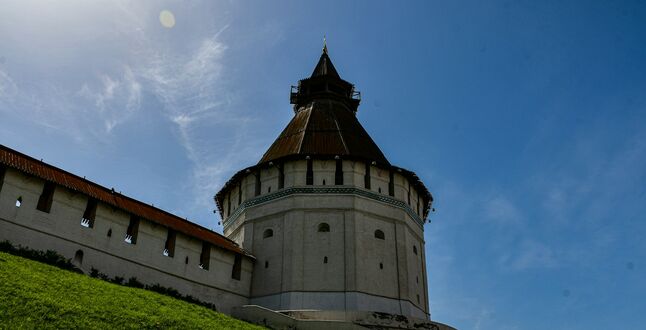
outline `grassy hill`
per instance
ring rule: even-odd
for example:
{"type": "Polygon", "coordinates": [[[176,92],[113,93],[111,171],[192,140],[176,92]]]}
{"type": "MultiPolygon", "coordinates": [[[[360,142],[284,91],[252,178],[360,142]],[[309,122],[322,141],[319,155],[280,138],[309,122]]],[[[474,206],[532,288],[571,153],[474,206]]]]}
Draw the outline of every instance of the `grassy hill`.
{"type": "Polygon", "coordinates": [[[117,285],[27,259],[0,252],[0,329],[33,328],[39,329],[48,328],[116,329],[171,328],[193,329],[198,328],[221,329],[262,329],[262,328],[230,317],[206,308],[149,291],[117,285]]]}

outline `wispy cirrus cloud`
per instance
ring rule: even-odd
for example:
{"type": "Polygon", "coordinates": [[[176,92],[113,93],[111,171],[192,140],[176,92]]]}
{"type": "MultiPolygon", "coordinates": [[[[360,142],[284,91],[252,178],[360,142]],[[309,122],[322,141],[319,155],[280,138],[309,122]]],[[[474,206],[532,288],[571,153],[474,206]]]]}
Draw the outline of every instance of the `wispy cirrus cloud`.
{"type": "Polygon", "coordinates": [[[497,224],[505,226],[514,225],[518,225],[524,221],[524,217],[521,210],[507,197],[501,194],[497,194],[487,199],[483,200],[483,212],[486,218],[497,224]]]}
{"type": "Polygon", "coordinates": [[[186,155],[193,165],[191,184],[196,203],[201,207],[213,207],[212,196],[233,170],[243,167],[249,153],[244,151],[252,147],[246,143],[252,118],[241,114],[235,106],[235,94],[231,92],[223,73],[223,62],[227,46],[219,40],[219,35],[226,30],[226,26],[212,36],[203,38],[196,49],[188,54],[170,55],[166,53],[153,54],[149,65],[139,68],[138,73],[152,93],[162,102],[165,116],[175,125],[179,141],[186,151],[186,155]],[[214,141],[214,132],[219,132],[218,139],[214,141]]]}
{"type": "Polygon", "coordinates": [[[10,75],[1,69],[0,70],[0,102],[8,102],[16,96],[18,89],[10,75]]]}
{"type": "Polygon", "coordinates": [[[125,66],[121,75],[116,77],[104,74],[99,77],[98,86],[95,90],[85,82],[77,94],[90,102],[91,108],[97,111],[95,115],[99,117],[104,124],[104,128],[107,133],[111,132],[114,127],[127,120],[136,111],[140,108],[142,96],[142,86],[135,76],[129,66],[125,66]]]}

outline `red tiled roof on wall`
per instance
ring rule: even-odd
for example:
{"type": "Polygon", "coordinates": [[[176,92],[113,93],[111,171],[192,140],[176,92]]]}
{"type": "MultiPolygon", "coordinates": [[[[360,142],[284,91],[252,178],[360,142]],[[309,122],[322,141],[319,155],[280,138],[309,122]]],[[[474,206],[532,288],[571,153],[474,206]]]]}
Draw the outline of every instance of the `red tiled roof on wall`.
{"type": "Polygon", "coordinates": [[[237,253],[243,254],[253,258],[250,254],[242,249],[232,241],[217,233],[162,210],[121,194],[90,181],[38,160],[0,144],[0,164],[26,173],[67,188],[87,195],[97,200],[150,221],[163,225],[176,231],[212,244],[213,245],[237,253]]]}

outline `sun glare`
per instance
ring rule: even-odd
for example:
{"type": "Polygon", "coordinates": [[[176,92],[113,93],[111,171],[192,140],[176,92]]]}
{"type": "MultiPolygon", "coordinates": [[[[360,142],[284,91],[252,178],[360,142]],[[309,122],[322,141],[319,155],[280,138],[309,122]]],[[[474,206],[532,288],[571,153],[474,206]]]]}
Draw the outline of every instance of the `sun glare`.
{"type": "Polygon", "coordinates": [[[169,28],[173,28],[175,24],[175,18],[172,12],[168,10],[162,10],[160,13],[159,18],[160,22],[164,27],[169,28]]]}

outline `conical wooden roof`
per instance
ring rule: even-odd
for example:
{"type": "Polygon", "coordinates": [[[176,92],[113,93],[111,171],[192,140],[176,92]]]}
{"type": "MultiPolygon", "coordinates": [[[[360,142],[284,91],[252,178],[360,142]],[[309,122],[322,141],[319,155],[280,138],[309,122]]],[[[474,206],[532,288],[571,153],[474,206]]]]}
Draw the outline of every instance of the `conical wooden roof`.
{"type": "Polygon", "coordinates": [[[311,77],[300,81],[299,90],[292,98],[300,100],[295,102],[295,115],[258,163],[263,163],[287,157],[308,156],[338,157],[360,159],[385,165],[391,165],[382,152],[359,122],[355,114],[358,100],[353,98],[354,89],[351,84],[342,80],[333,65],[325,50],[319,60],[311,77]],[[320,86],[328,86],[320,90],[315,88],[320,86]]]}
{"type": "Polygon", "coordinates": [[[310,78],[321,76],[329,76],[334,78],[341,79],[338,73],[332,63],[326,51],[324,51],[321,56],[310,78]]]}

